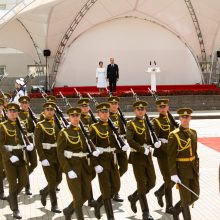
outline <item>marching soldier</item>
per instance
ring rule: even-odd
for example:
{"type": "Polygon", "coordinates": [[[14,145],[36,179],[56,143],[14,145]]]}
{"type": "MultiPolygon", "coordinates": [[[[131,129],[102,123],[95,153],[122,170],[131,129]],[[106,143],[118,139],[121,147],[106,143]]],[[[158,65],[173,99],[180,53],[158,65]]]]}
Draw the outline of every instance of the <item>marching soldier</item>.
{"type": "MultiPolygon", "coordinates": [[[[24,124],[27,131],[27,136],[30,142],[33,144],[34,134],[35,125],[29,113],[29,106],[30,98],[27,96],[23,96],[19,98],[18,101],[20,103],[20,107],[21,109],[19,113],[19,117],[20,121],[24,124]]],[[[27,164],[28,174],[30,175],[37,166],[37,154],[34,145],[29,145],[26,149],[25,153],[26,153],[27,164]]],[[[32,195],[32,193],[30,187],[30,182],[28,177],[28,182],[26,186],[25,187],[25,191],[26,195],[32,195]]]]}
{"type": "Polygon", "coordinates": [[[17,120],[19,108],[19,105],[10,102],[7,106],[7,114],[8,120],[7,120],[0,124],[0,150],[2,157],[5,170],[7,179],[9,183],[9,194],[8,199],[10,206],[10,208],[13,212],[13,217],[17,219],[22,219],[20,212],[18,208],[17,196],[26,185],[28,178],[27,169],[23,150],[24,146],[24,142],[16,120],[17,120]]]}
{"type": "MultiPolygon", "coordinates": [[[[83,220],[84,218],[83,214],[82,207],[85,201],[89,199],[91,191],[91,187],[92,173],[94,169],[93,165],[96,165],[95,168],[97,172],[103,170],[101,166],[98,165],[96,160],[89,155],[90,153],[85,137],[81,130],[79,125],[81,109],[72,107],[67,110],[67,114],[69,115],[69,120],[71,124],[68,128],[62,129],[58,136],[57,147],[58,158],[63,170],[66,174],[67,182],[71,193],[73,197],[73,201],[68,207],[63,210],[66,220],[70,220],[73,213],[75,211],[78,220],[83,220]]],[[[98,151],[94,152],[91,154],[98,156],[98,151]]]]}
{"type": "MultiPolygon", "coordinates": [[[[4,195],[4,190],[3,181],[5,177],[5,172],[3,167],[3,163],[1,153],[0,154],[0,200],[5,200],[6,198],[5,193],[4,195]]],[[[4,100],[2,99],[0,99],[0,123],[6,120],[4,116],[3,110],[4,108],[4,100]]]]}
{"type": "Polygon", "coordinates": [[[97,199],[95,209],[95,214],[96,218],[100,219],[101,217],[100,213],[100,209],[104,201],[104,205],[107,216],[107,220],[108,219],[114,220],[114,216],[112,207],[111,198],[119,191],[120,187],[120,176],[117,163],[117,159],[115,151],[116,151],[118,145],[113,133],[108,123],[109,115],[109,107],[110,107],[109,103],[101,103],[96,106],[100,120],[96,124],[91,125],[90,129],[90,133],[91,139],[96,146],[100,152],[98,159],[99,164],[103,167],[103,172],[98,174],[99,183],[102,196],[97,199]]]}
{"type": "MultiPolygon", "coordinates": [[[[89,135],[89,127],[95,122],[92,119],[92,118],[89,113],[90,108],[89,104],[90,100],[87,98],[81,98],[78,102],[79,107],[80,105],[81,110],[81,114],[80,119],[83,124],[84,127],[86,131],[89,135]]],[[[88,202],[88,206],[93,207],[95,202],[93,195],[92,186],[91,184],[91,191],[90,196],[88,202]]],[[[92,176],[92,181],[95,178],[96,174],[94,170],[93,169],[92,176]]]]}
{"type": "MultiPolygon", "coordinates": [[[[52,95],[49,95],[44,98],[46,98],[46,102],[52,102],[56,103],[56,97],[52,95]]],[[[44,112],[45,111],[41,112],[39,117],[39,121],[41,121],[45,119],[45,115],[44,112]]]]}
{"type": "MultiPolygon", "coordinates": [[[[126,134],[125,128],[119,113],[118,114],[119,103],[120,99],[119,98],[115,96],[112,96],[108,98],[108,101],[110,105],[110,118],[112,121],[114,125],[118,130],[119,134],[121,135],[123,139],[125,138],[126,134]]],[[[124,176],[123,175],[127,170],[128,169],[128,165],[127,152],[122,152],[124,153],[117,153],[117,158],[119,169],[120,177],[124,176]]],[[[119,202],[123,202],[123,201],[122,197],[121,199],[119,193],[116,193],[113,198],[113,200],[119,202]]]]}
{"type": "Polygon", "coordinates": [[[58,184],[62,181],[62,174],[58,160],[57,153],[57,137],[59,130],[54,121],[55,103],[51,102],[47,102],[43,104],[45,119],[37,123],[34,133],[35,139],[35,145],[37,149],[38,155],[41,162],[46,179],[48,184],[45,188],[40,191],[42,205],[45,206],[46,204],[46,198],[49,193],[51,204],[51,211],[57,213],[61,213],[57,205],[56,188],[58,184]]]}
{"type": "Polygon", "coordinates": [[[153,163],[151,154],[150,147],[152,147],[152,143],[149,130],[146,124],[145,116],[146,112],[147,102],[139,100],[141,101],[136,101],[133,105],[136,118],[132,121],[128,122],[127,127],[127,131],[126,135],[128,143],[130,146],[131,152],[129,158],[129,162],[132,164],[135,177],[137,184],[137,191],[128,197],[128,198],[131,203],[131,207],[134,212],[137,212],[136,201],[139,199],[142,211],[142,215],[144,220],[153,220],[153,217],[150,215],[146,195],[155,185],[156,177],[153,163]]]}
{"type": "Polygon", "coordinates": [[[172,181],[179,185],[179,189],[180,197],[180,201],[175,205],[173,214],[174,220],[179,220],[179,216],[180,212],[182,212],[184,220],[191,220],[191,216],[189,206],[193,204],[199,197],[196,196],[185,187],[187,187],[198,195],[200,191],[199,182],[199,161],[197,153],[197,132],[189,127],[189,125],[191,118],[192,109],[188,108],[182,108],[177,111],[181,123],[180,127],[171,132],[168,139],[167,151],[169,160],[169,168],[172,181]]]}
{"type": "Polygon", "coordinates": [[[166,213],[168,213],[172,214],[173,207],[172,196],[172,188],[174,184],[173,183],[170,178],[169,168],[168,163],[168,158],[166,150],[168,141],[168,137],[169,133],[175,129],[168,116],[169,105],[168,107],[169,100],[167,99],[160,99],[156,101],[157,109],[160,114],[159,117],[153,119],[153,123],[156,135],[160,140],[162,142],[162,146],[159,148],[154,150],[153,156],[157,157],[158,164],[162,175],[164,180],[164,182],[160,188],[154,193],[157,198],[158,202],[158,203],[162,208],[163,206],[163,199],[162,199],[165,193],[166,207],[166,213]]]}

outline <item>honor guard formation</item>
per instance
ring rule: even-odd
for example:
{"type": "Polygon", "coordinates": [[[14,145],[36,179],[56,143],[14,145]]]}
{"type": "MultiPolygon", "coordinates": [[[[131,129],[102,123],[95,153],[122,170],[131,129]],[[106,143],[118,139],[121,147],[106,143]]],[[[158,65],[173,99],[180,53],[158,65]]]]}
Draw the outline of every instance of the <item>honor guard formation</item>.
{"type": "Polygon", "coordinates": [[[42,206],[46,206],[49,196],[52,213],[63,213],[66,220],[70,220],[75,212],[77,220],[84,220],[84,215],[82,206],[86,203],[93,208],[95,217],[99,220],[102,216],[100,210],[103,205],[108,220],[115,220],[112,200],[119,203],[128,202],[132,211],[137,214],[138,201],[142,212],[142,220],[153,220],[148,203],[148,194],[155,186],[157,176],[152,157],[156,157],[164,182],[154,193],[159,207],[165,207],[164,211],[172,216],[174,220],[178,220],[181,212],[184,220],[191,220],[190,206],[194,204],[199,197],[200,190],[199,183],[199,158],[197,152],[197,132],[189,127],[193,110],[189,108],[183,108],[176,110],[181,124],[177,123],[169,111],[169,100],[156,98],[155,103],[159,116],[150,120],[147,113],[148,103],[138,98],[136,94],[136,100],[133,104],[134,116],[132,120],[126,120],[121,110],[119,97],[113,96],[106,98],[106,102],[98,103],[89,93],[87,98],[80,97],[77,106],[71,106],[67,99],[61,94],[69,106],[65,117],[56,103],[56,97],[44,93],[45,102],[42,107],[42,113],[36,117],[30,106],[30,98],[25,95],[12,99],[11,95],[3,92],[0,101],[0,173],[1,177],[0,186],[0,200],[7,200],[14,219],[21,219],[23,214],[19,212],[18,196],[24,187],[26,195],[32,195],[31,184],[29,177],[40,162],[47,184],[39,192],[42,206]],[[120,179],[128,169],[128,162],[132,165],[136,185],[133,192],[126,201],[120,196],[120,189],[126,186],[121,185],[120,179]],[[66,173],[66,179],[73,201],[63,210],[59,210],[59,202],[56,194],[59,189],[59,185],[62,180],[62,173],[66,173]],[[93,196],[92,182],[97,176],[100,189],[100,196],[95,200],[93,196]],[[179,188],[180,200],[173,205],[172,190],[175,185],[179,188]],[[3,179],[7,179],[9,186],[9,195],[5,194],[3,179]],[[91,100],[95,104],[98,118],[90,109],[91,100]],[[11,101],[18,99],[18,103],[11,101]]]}

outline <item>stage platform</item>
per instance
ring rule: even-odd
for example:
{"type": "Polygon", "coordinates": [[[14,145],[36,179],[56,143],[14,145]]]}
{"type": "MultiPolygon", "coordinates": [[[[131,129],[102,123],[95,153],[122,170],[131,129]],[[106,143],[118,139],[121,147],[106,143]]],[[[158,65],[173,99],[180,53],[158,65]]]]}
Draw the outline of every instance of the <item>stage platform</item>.
{"type": "MultiPolygon", "coordinates": [[[[198,148],[198,152],[200,159],[200,178],[201,192],[200,199],[194,204],[194,208],[191,208],[192,218],[194,220],[218,220],[220,215],[220,199],[218,177],[218,169],[220,162],[220,155],[219,150],[214,146],[219,146],[220,132],[220,119],[199,119],[191,121],[191,127],[197,130],[199,139],[198,148]]],[[[24,220],[65,220],[63,214],[52,214],[50,211],[50,202],[48,199],[46,207],[43,207],[40,202],[39,190],[46,185],[45,177],[44,177],[40,163],[39,163],[37,168],[30,177],[33,196],[27,196],[22,192],[19,197],[19,206],[24,220]]],[[[131,166],[129,164],[129,168],[126,174],[122,177],[120,195],[125,199],[123,203],[119,203],[113,202],[114,213],[116,220],[125,220],[123,219],[137,220],[142,219],[140,206],[137,202],[138,211],[136,215],[131,211],[127,197],[130,194],[137,188],[131,166]]],[[[155,220],[172,220],[172,216],[164,213],[164,208],[160,208],[154,195],[154,191],[162,184],[162,178],[160,174],[156,160],[153,158],[157,177],[156,186],[147,196],[151,213],[155,220]]],[[[59,206],[62,210],[71,202],[72,198],[66,183],[65,175],[63,175],[63,180],[60,186],[61,191],[57,193],[59,206]]],[[[11,213],[7,201],[0,201],[0,220],[12,220],[11,213]]],[[[91,219],[95,220],[93,209],[88,207],[86,202],[83,208],[85,219],[91,219]]],[[[95,198],[97,198],[100,194],[97,178],[93,182],[93,187],[95,198]]],[[[178,191],[174,186],[173,191],[174,203],[176,203],[179,199],[178,191]]],[[[101,210],[103,220],[107,220],[103,207],[101,210]]],[[[5,180],[5,184],[6,194],[8,191],[8,185],[5,180]]],[[[72,219],[76,219],[75,214],[72,219]]],[[[182,220],[182,215],[180,219],[182,220]]]]}

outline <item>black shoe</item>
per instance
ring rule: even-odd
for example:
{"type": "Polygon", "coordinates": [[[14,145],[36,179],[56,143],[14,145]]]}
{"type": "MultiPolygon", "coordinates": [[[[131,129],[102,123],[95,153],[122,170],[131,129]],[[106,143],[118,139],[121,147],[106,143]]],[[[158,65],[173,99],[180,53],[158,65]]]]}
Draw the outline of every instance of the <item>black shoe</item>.
{"type": "Polygon", "coordinates": [[[130,196],[129,194],[128,199],[130,203],[131,208],[134,213],[138,213],[137,212],[136,202],[131,194],[130,196]]]}
{"type": "Polygon", "coordinates": [[[58,193],[60,190],[60,188],[57,187],[56,190],[58,193]]]}
{"type": "Polygon", "coordinates": [[[71,216],[73,215],[74,211],[74,209],[72,204],[72,202],[69,206],[64,209],[63,208],[63,213],[65,217],[65,220],[71,220],[71,216]]]}
{"type": "Polygon", "coordinates": [[[0,200],[7,200],[7,198],[4,193],[5,192],[0,192],[0,200]]]}
{"type": "Polygon", "coordinates": [[[91,207],[95,207],[96,205],[96,200],[92,199],[88,200],[88,206],[91,207]]]}
{"type": "Polygon", "coordinates": [[[119,202],[123,202],[124,201],[121,197],[120,199],[120,195],[117,193],[113,198],[113,200],[119,202]]]}
{"type": "Polygon", "coordinates": [[[174,207],[172,206],[170,207],[166,207],[166,208],[165,212],[169,214],[173,214],[174,210],[174,207]]]}
{"type": "Polygon", "coordinates": [[[15,210],[14,212],[13,210],[13,218],[18,219],[22,219],[22,217],[19,210],[15,210]]]}
{"type": "Polygon", "coordinates": [[[149,212],[144,212],[142,216],[143,218],[141,219],[146,220],[154,220],[154,219],[150,214],[149,212]]]}
{"type": "Polygon", "coordinates": [[[40,190],[41,200],[42,205],[45,206],[46,206],[46,203],[47,193],[44,192],[44,190],[40,190]]]}
{"type": "Polygon", "coordinates": [[[155,191],[154,194],[156,196],[159,206],[162,207],[164,206],[163,199],[162,197],[164,196],[162,195],[157,191],[155,191]]]}
{"type": "Polygon", "coordinates": [[[55,213],[61,213],[61,211],[57,206],[57,205],[53,206],[52,205],[51,211],[55,213]]]}
{"type": "Polygon", "coordinates": [[[25,194],[28,195],[32,195],[31,189],[30,188],[26,188],[25,190],[25,194]]]}

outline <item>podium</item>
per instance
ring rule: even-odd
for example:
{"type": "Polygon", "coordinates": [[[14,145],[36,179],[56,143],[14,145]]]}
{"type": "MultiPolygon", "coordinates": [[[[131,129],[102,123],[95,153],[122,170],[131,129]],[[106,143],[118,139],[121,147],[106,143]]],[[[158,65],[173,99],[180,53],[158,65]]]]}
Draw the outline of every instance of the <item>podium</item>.
{"type": "Polygon", "coordinates": [[[156,73],[162,72],[160,71],[160,67],[153,66],[155,67],[149,66],[151,67],[148,67],[146,72],[149,73],[151,73],[151,90],[156,92],[156,73]]]}

